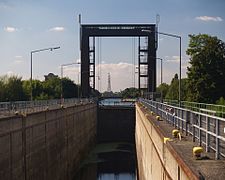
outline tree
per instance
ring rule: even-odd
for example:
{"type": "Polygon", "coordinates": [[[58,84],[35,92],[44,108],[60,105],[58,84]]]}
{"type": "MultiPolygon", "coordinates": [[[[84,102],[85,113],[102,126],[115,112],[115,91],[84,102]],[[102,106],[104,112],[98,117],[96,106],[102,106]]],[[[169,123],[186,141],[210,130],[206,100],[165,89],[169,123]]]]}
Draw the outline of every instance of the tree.
{"type": "Polygon", "coordinates": [[[46,98],[46,94],[48,98],[46,99],[59,99],[61,96],[61,82],[60,78],[56,77],[51,77],[53,78],[50,78],[47,80],[43,82],[43,86],[44,90],[43,90],[46,98]]]}
{"type": "Polygon", "coordinates": [[[32,93],[33,91],[33,98],[36,99],[41,99],[39,96],[44,93],[43,90],[44,90],[43,87],[43,83],[39,80],[33,80],[32,85],[33,89],[32,93]]]}
{"type": "Polygon", "coordinates": [[[63,78],[62,81],[62,85],[63,97],[66,98],[78,97],[78,88],[76,84],[73,84],[75,83],[71,80],[67,78],[63,78]]]}
{"type": "Polygon", "coordinates": [[[121,92],[123,98],[135,98],[139,97],[139,90],[136,88],[127,88],[121,92]]]}
{"type": "Polygon", "coordinates": [[[156,91],[156,92],[161,93],[162,93],[162,96],[164,97],[162,97],[164,100],[169,89],[169,85],[165,83],[160,84],[157,88],[156,91]]]}
{"type": "Polygon", "coordinates": [[[225,97],[225,43],[217,38],[218,37],[214,37],[204,34],[197,35],[189,35],[190,39],[189,46],[186,53],[190,56],[190,62],[191,66],[187,68],[189,96],[189,100],[199,102],[213,103],[221,97],[225,97]]]}
{"type": "Polygon", "coordinates": [[[61,79],[57,77],[54,77],[50,78],[44,81],[43,84],[43,91],[45,95],[43,96],[45,97],[49,97],[46,99],[59,99],[61,96],[61,79]]]}
{"type": "Polygon", "coordinates": [[[30,100],[30,95],[31,90],[30,86],[31,88],[30,84],[30,80],[23,80],[22,85],[24,93],[26,97],[26,100],[30,100]]]}
{"type": "Polygon", "coordinates": [[[4,93],[6,93],[5,86],[5,80],[6,76],[2,76],[4,77],[0,77],[0,99],[1,103],[3,101],[5,101],[6,94],[4,93]]]}
{"type": "Polygon", "coordinates": [[[4,94],[3,101],[17,101],[26,100],[26,98],[25,94],[23,90],[22,79],[22,77],[13,76],[9,77],[5,76],[4,80],[3,84],[4,82],[4,94]]]}
{"type": "Polygon", "coordinates": [[[220,97],[220,99],[216,101],[216,104],[221,105],[225,105],[225,99],[222,97],[220,97]]]}
{"type": "Polygon", "coordinates": [[[179,75],[175,74],[173,79],[172,80],[166,95],[165,98],[167,99],[178,100],[179,90],[179,83],[178,76],[179,75]]]}

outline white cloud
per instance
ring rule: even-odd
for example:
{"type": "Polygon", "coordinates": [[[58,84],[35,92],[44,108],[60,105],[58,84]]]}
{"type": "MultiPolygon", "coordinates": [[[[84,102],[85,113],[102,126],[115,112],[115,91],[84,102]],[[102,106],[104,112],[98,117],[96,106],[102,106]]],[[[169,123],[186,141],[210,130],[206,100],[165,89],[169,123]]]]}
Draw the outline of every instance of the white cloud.
{"type": "Polygon", "coordinates": [[[9,2],[3,1],[4,2],[0,2],[0,9],[8,9],[12,7],[12,6],[9,2]]]}
{"type": "Polygon", "coordinates": [[[14,64],[18,64],[16,65],[23,63],[23,61],[18,59],[19,60],[15,60],[14,63],[14,64]]]}
{"type": "MultiPolygon", "coordinates": [[[[111,79],[111,86],[113,91],[119,91],[129,87],[133,87],[134,85],[134,74],[132,74],[135,68],[133,64],[126,63],[122,62],[121,62],[117,64],[110,63],[112,64],[101,64],[96,66],[96,79],[95,77],[96,84],[96,88],[102,92],[106,91],[107,87],[108,77],[108,73],[110,73],[111,79]]],[[[135,78],[135,84],[137,88],[137,74],[135,78]]]]}
{"type": "Polygon", "coordinates": [[[17,31],[17,29],[13,27],[7,26],[8,27],[4,27],[4,31],[11,33],[17,31]]]}
{"type": "Polygon", "coordinates": [[[197,20],[204,21],[211,21],[220,22],[224,20],[220,17],[204,16],[199,16],[194,18],[197,20]]]}
{"type": "Polygon", "coordinates": [[[7,9],[9,7],[7,5],[1,4],[0,5],[0,9],[7,9]]]}
{"type": "Polygon", "coordinates": [[[16,56],[14,57],[16,58],[20,58],[18,59],[23,58],[22,56],[18,55],[16,56]]]}
{"type": "MultiPolygon", "coordinates": [[[[180,56],[175,56],[169,57],[171,56],[166,56],[165,59],[167,62],[175,63],[179,63],[180,59],[180,56]]],[[[181,56],[181,58],[182,58],[182,57],[181,56]]]]}
{"type": "Polygon", "coordinates": [[[8,71],[6,74],[9,76],[12,76],[16,74],[12,71],[8,71]]]}
{"type": "Polygon", "coordinates": [[[54,27],[48,30],[50,31],[57,32],[61,32],[65,31],[65,28],[61,26],[57,26],[59,27],[54,27]]]}
{"type": "Polygon", "coordinates": [[[18,65],[23,63],[24,61],[23,56],[17,55],[18,56],[14,56],[14,60],[12,65],[18,65]]]}
{"type": "Polygon", "coordinates": [[[75,62],[79,64],[81,63],[81,59],[80,58],[75,61],[75,62]]]}
{"type": "Polygon", "coordinates": [[[17,65],[23,63],[23,56],[17,55],[16,54],[15,59],[13,63],[17,65]]]}
{"type": "MultiPolygon", "coordinates": [[[[179,63],[180,61],[180,56],[173,55],[175,56],[164,56],[164,59],[163,60],[170,63],[179,63]]],[[[187,62],[189,61],[189,57],[187,56],[181,56],[182,63],[187,62]]]]}

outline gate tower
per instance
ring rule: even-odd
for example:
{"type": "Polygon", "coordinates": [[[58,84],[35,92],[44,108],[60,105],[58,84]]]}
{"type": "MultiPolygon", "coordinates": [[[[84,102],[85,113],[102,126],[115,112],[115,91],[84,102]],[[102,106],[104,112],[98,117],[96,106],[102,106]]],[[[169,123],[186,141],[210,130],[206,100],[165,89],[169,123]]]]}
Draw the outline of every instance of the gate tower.
{"type": "Polygon", "coordinates": [[[81,67],[81,85],[82,97],[90,97],[91,92],[95,87],[95,37],[138,37],[139,41],[138,46],[138,87],[140,91],[155,92],[156,88],[156,51],[157,47],[156,28],[155,24],[92,24],[94,25],[80,24],[80,33],[81,67]],[[146,46],[141,46],[141,39],[147,38],[146,46]],[[146,84],[142,84],[142,82],[146,82],[146,84]],[[146,30],[148,31],[141,31],[146,30]]]}

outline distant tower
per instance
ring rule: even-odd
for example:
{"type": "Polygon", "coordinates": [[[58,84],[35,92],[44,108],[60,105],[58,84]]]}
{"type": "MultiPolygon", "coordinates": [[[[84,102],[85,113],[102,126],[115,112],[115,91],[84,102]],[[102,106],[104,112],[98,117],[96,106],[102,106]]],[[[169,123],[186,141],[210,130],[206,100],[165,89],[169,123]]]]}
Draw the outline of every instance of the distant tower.
{"type": "Polygon", "coordinates": [[[110,73],[108,73],[108,83],[107,92],[111,92],[111,80],[110,73]]]}

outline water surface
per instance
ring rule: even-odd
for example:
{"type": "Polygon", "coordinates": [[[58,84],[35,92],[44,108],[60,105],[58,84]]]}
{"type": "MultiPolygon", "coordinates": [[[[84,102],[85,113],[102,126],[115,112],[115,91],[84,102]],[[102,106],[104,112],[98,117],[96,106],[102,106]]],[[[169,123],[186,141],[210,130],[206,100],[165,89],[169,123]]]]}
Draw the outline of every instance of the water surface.
{"type": "Polygon", "coordinates": [[[75,180],[135,180],[136,178],[135,172],[136,168],[135,155],[135,149],[134,145],[129,143],[117,142],[118,143],[113,143],[99,144],[93,149],[87,157],[81,164],[80,170],[79,171],[74,179],[75,180]]]}

